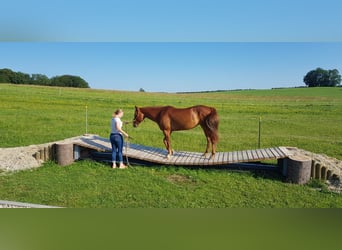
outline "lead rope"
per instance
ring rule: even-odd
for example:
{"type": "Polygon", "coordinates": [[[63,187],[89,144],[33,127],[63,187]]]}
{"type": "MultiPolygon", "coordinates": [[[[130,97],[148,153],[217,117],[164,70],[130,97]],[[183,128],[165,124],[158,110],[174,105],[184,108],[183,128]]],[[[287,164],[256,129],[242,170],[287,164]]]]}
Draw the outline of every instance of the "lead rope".
{"type": "MultiPolygon", "coordinates": [[[[130,141],[129,143],[129,138],[131,138],[129,135],[126,140],[125,147],[125,156],[126,158],[127,166],[132,167],[129,162],[128,157],[127,153],[128,154],[129,147],[130,141]]],[[[128,128],[126,127],[129,127],[125,125],[129,123],[128,122],[124,122],[125,128],[125,129],[127,132],[128,135],[128,128]]]]}

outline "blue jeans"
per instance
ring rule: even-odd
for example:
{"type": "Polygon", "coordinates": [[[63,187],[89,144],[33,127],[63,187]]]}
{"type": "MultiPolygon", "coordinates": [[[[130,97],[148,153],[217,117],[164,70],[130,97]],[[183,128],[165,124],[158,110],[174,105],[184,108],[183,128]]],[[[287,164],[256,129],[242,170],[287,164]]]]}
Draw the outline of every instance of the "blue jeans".
{"type": "Polygon", "coordinates": [[[122,154],[123,148],[123,137],[121,134],[117,133],[112,133],[110,134],[110,138],[112,149],[112,162],[115,163],[118,155],[118,157],[119,163],[123,163],[123,152],[122,154]]]}

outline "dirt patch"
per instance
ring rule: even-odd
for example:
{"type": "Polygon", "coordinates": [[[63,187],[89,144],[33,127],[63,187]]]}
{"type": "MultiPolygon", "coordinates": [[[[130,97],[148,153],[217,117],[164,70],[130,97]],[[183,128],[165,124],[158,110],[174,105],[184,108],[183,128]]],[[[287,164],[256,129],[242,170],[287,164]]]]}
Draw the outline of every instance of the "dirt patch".
{"type": "Polygon", "coordinates": [[[195,180],[189,176],[181,175],[178,174],[175,174],[168,176],[167,179],[169,182],[180,185],[185,184],[190,184],[195,183],[195,180]]]}
{"type": "Polygon", "coordinates": [[[35,158],[34,155],[39,149],[37,146],[27,146],[27,147],[5,148],[0,148],[0,170],[3,171],[15,171],[29,169],[39,167],[42,163],[42,161],[35,158]]]}

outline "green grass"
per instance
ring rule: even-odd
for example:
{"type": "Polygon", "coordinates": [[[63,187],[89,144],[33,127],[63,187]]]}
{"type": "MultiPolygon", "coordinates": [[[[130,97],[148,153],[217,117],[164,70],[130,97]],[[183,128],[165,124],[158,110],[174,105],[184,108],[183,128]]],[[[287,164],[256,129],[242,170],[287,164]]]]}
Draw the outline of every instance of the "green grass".
{"type": "MultiPolygon", "coordinates": [[[[218,151],[227,151],[254,148],[258,146],[258,128],[259,116],[262,120],[261,141],[261,147],[282,146],[294,146],[318,153],[323,153],[342,160],[342,126],[342,88],[319,88],[264,90],[237,91],[213,93],[183,94],[124,92],[84,89],[52,88],[28,86],[6,85],[0,85],[1,95],[0,147],[5,147],[43,143],[86,133],[85,118],[85,107],[88,106],[88,132],[107,137],[109,132],[109,121],[114,110],[119,107],[123,108],[125,112],[124,120],[132,121],[133,117],[134,106],[161,105],[171,105],[183,107],[199,104],[215,106],[219,113],[221,122],[219,130],[221,139],[218,147],[218,151]]],[[[155,123],[147,120],[136,129],[129,125],[125,128],[135,140],[135,142],[163,148],[162,135],[155,123]]],[[[203,151],[205,147],[205,141],[202,130],[198,128],[190,131],[179,132],[172,134],[172,142],[175,149],[180,150],[203,151]]]]}
{"type": "MultiPolygon", "coordinates": [[[[257,148],[258,142],[258,123],[261,116],[261,147],[284,146],[292,146],[342,159],[342,88],[313,88],[235,91],[212,93],[178,94],[130,92],[12,85],[0,84],[0,147],[10,147],[44,143],[86,133],[85,118],[86,105],[88,109],[88,132],[105,137],[109,134],[110,119],[113,111],[118,108],[123,108],[125,112],[124,120],[133,120],[134,106],[169,105],[184,107],[199,104],[209,105],[217,108],[220,118],[218,151],[226,151],[257,148]]],[[[227,171],[156,167],[151,168],[139,167],[122,172],[113,171],[104,165],[92,162],[77,162],[69,167],[61,168],[53,163],[48,163],[39,169],[19,172],[10,175],[0,174],[0,199],[5,199],[71,207],[341,207],[341,195],[332,194],[324,190],[320,192],[307,185],[301,186],[283,183],[280,176],[257,175],[247,172],[235,172],[227,171]]],[[[163,148],[162,134],[155,123],[147,120],[134,130],[131,125],[124,128],[135,139],[131,142],[163,148]]],[[[203,151],[205,147],[205,139],[200,127],[189,131],[175,132],[172,136],[172,143],[175,150],[203,151]]]]}
{"type": "Polygon", "coordinates": [[[1,199],[10,200],[15,197],[18,201],[48,204],[57,206],[70,207],[106,208],[110,207],[123,208],[233,208],[249,207],[253,208],[274,207],[342,207],[342,196],[324,191],[319,192],[310,187],[284,183],[275,174],[263,173],[238,172],[214,169],[191,169],[172,167],[137,167],[126,170],[113,170],[105,165],[88,161],[74,163],[67,167],[59,167],[50,162],[38,169],[19,172],[13,175],[5,175],[0,178],[1,189],[0,194],[1,199]]]}

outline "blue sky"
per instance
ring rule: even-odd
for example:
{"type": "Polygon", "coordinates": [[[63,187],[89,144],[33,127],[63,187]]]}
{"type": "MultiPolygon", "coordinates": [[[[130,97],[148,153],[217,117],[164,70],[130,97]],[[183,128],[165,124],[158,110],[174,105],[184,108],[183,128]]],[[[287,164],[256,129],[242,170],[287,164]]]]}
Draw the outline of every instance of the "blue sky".
{"type": "Polygon", "coordinates": [[[303,76],[310,70],[320,67],[327,69],[337,69],[342,73],[342,32],[340,32],[342,1],[336,0],[296,0],[225,0],[199,0],[195,1],[189,0],[144,0],[111,1],[107,0],[89,1],[72,0],[66,1],[45,1],[37,0],[25,1],[13,0],[2,3],[0,21],[0,68],[8,68],[27,73],[41,73],[50,77],[65,74],[79,75],[87,81],[92,88],[127,90],[138,91],[141,87],[148,91],[164,91],[169,92],[248,88],[290,87],[303,85],[303,76]]]}
{"type": "Polygon", "coordinates": [[[284,42],[303,41],[307,42],[342,41],[342,35],[340,31],[342,3],[340,0],[124,0],[87,0],[61,0],[57,1],[39,0],[13,0],[1,2],[0,28],[0,40],[51,41],[105,41],[128,42],[132,41],[157,42],[192,42],[196,41],[207,42],[243,42],[247,41],[260,42],[284,42]]]}
{"type": "Polygon", "coordinates": [[[342,72],[342,43],[231,43],[126,43],[82,42],[67,43],[57,42],[51,43],[44,42],[24,43],[2,42],[0,46],[1,61],[0,68],[6,68],[27,73],[41,73],[49,77],[66,74],[78,75],[85,79],[92,88],[125,90],[138,91],[141,87],[147,91],[163,91],[167,92],[217,90],[248,88],[293,87],[304,85],[303,76],[310,70],[320,67],[327,69],[336,69],[342,72]]]}

